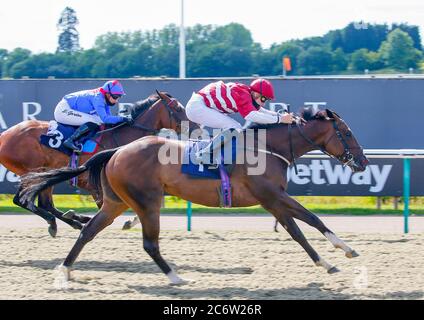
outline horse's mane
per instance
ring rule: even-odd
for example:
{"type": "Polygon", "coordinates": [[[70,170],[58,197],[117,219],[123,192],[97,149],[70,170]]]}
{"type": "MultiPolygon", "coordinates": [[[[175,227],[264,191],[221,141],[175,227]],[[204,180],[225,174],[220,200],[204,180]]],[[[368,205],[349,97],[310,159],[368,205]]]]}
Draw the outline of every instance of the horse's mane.
{"type": "MultiPolygon", "coordinates": [[[[135,119],[140,115],[146,111],[156,102],[160,99],[159,95],[157,93],[153,93],[155,94],[151,94],[148,98],[136,102],[128,109],[130,109],[130,113],[132,118],[135,119]]],[[[167,92],[160,92],[162,93],[168,97],[171,98],[173,97],[167,92]]]]}
{"type": "MultiPolygon", "coordinates": [[[[311,107],[302,107],[299,111],[299,116],[301,117],[307,121],[316,120],[324,120],[328,118],[326,110],[320,110],[316,111],[311,107]]],[[[246,128],[255,130],[260,129],[271,129],[280,126],[287,126],[287,124],[280,124],[282,123],[274,124],[263,124],[253,123],[246,128]]]]}

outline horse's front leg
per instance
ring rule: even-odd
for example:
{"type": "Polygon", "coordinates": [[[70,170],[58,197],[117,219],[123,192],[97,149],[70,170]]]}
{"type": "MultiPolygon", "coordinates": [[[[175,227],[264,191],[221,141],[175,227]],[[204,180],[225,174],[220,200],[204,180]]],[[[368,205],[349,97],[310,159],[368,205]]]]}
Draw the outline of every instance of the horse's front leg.
{"type": "Polygon", "coordinates": [[[299,203],[294,199],[289,196],[285,191],[281,195],[282,200],[287,211],[292,217],[300,220],[315,228],[323,234],[333,245],[336,248],[342,249],[345,253],[346,257],[351,258],[360,256],[356,251],[349,247],[346,243],[336,236],[336,234],[326,227],[322,221],[314,214],[305,208],[299,203]]]}
{"type": "Polygon", "coordinates": [[[339,272],[339,269],[333,266],[328,263],[322,258],[317,253],[308,242],[304,235],[296,223],[293,218],[280,213],[274,214],[274,215],[287,232],[291,235],[292,238],[300,244],[314,262],[316,266],[320,266],[326,269],[329,274],[333,274],[334,273],[339,272]]]}
{"type": "Polygon", "coordinates": [[[322,258],[317,253],[308,242],[304,235],[295,222],[289,213],[289,209],[286,204],[284,196],[285,192],[278,181],[272,181],[269,177],[263,176],[256,176],[254,177],[250,177],[249,184],[249,189],[253,195],[266,210],[272,213],[279,222],[295,241],[299,243],[315,264],[315,265],[324,267],[329,274],[334,273],[339,271],[336,267],[332,266],[322,258]]]}

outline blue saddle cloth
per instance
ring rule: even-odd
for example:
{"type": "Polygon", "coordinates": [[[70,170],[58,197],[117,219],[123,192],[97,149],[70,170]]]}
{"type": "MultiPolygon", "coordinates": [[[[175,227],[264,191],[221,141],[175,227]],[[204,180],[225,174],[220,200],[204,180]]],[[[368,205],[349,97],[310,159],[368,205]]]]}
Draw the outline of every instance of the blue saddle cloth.
{"type": "MultiPolygon", "coordinates": [[[[181,172],[190,176],[199,178],[214,179],[221,179],[219,168],[217,165],[199,164],[193,162],[194,155],[197,151],[202,149],[208,145],[210,141],[204,140],[194,141],[190,140],[185,146],[183,163],[181,167],[181,172]]],[[[236,162],[237,142],[233,139],[232,144],[228,143],[221,147],[221,150],[220,165],[235,164],[236,162]]],[[[211,156],[210,163],[217,163],[212,158],[212,154],[211,156]]]]}
{"type": "MultiPolygon", "coordinates": [[[[73,150],[70,149],[63,146],[63,142],[71,136],[75,132],[78,127],[76,126],[65,125],[51,120],[47,134],[40,136],[40,143],[48,147],[59,151],[69,156],[73,155],[73,150]]],[[[88,136],[84,136],[76,142],[83,145],[82,153],[93,153],[96,151],[98,144],[95,140],[89,140],[94,136],[96,132],[91,132],[88,136]]]]}

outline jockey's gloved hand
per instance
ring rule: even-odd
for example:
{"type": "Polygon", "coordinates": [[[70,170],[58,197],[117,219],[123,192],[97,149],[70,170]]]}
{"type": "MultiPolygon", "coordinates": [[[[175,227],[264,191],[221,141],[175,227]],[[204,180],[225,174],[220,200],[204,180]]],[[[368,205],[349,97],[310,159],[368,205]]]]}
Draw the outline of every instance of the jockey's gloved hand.
{"type": "Polygon", "coordinates": [[[123,117],[123,122],[128,123],[126,124],[132,125],[134,123],[134,119],[131,117],[123,117]]]}
{"type": "Polygon", "coordinates": [[[298,120],[301,125],[305,125],[307,122],[304,118],[300,117],[299,116],[298,120]]]}
{"type": "Polygon", "coordinates": [[[294,119],[294,117],[292,113],[284,113],[279,116],[279,123],[282,123],[289,124],[293,123],[294,119]]]}

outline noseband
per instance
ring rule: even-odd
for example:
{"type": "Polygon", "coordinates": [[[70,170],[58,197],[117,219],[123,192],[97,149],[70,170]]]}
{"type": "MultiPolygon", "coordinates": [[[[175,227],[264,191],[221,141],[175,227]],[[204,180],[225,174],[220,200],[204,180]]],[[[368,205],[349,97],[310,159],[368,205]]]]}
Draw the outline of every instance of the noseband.
{"type": "MultiPolygon", "coordinates": [[[[160,102],[167,110],[169,115],[170,123],[169,127],[171,127],[173,118],[175,120],[177,129],[179,127],[181,127],[176,116],[175,118],[175,114],[172,106],[170,106],[174,103],[178,104],[177,100],[174,98],[169,98],[170,100],[168,104],[164,99],[163,100],[160,96],[160,102]]],[[[159,133],[161,129],[157,129],[149,128],[139,124],[135,123],[129,127],[134,128],[135,128],[147,131],[152,133],[155,134],[159,133]]],[[[144,111],[144,112],[137,116],[134,120],[134,121],[141,117],[147,110],[144,111]]]]}
{"type": "Polygon", "coordinates": [[[161,103],[165,106],[167,110],[169,115],[170,123],[169,127],[171,128],[172,124],[172,120],[175,120],[176,124],[176,130],[181,129],[181,123],[177,120],[180,120],[175,115],[174,107],[172,107],[172,104],[175,103],[178,105],[178,101],[174,98],[168,98],[170,99],[169,103],[166,103],[161,97],[161,103]]]}

